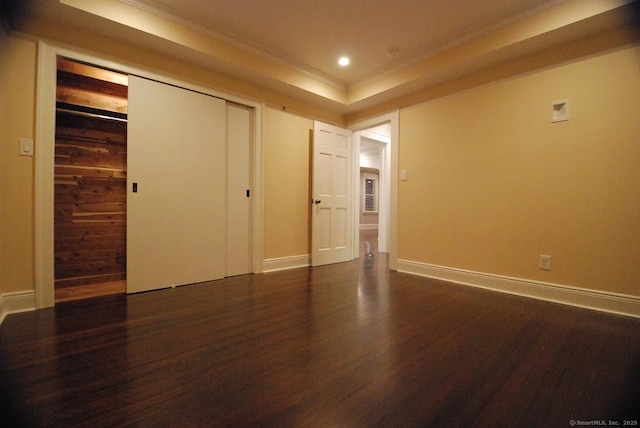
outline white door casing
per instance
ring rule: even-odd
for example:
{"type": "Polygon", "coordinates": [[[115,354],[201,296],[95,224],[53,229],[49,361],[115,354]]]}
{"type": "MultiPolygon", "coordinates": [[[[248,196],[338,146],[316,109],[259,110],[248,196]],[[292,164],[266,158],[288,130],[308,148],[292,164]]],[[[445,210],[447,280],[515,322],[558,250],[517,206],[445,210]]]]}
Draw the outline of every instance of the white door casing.
{"type": "Polygon", "coordinates": [[[313,137],[312,206],[312,265],[316,266],[347,261],[351,259],[352,233],[353,224],[352,213],[352,160],[351,131],[316,121],[315,120],[313,137]]]}
{"type": "MultiPolygon", "coordinates": [[[[398,182],[398,152],[399,130],[399,110],[390,113],[352,124],[349,128],[354,134],[354,177],[359,175],[359,164],[360,138],[368,130],[386,123],[390,125],[390,136],[388,140],[382,141],[385,145],[382,155],[382,166],[380,170],[379,233],[378,248],[379,252],[389,252],[389,267],[392,271],[397,269],[397,230],[398,182]]],[[[358,257],[359,247],[359,229],[355,226],[352,231],[354,245],[352,249],[352,258],[358,257]]],[[[354,221],[356,225],[358,214],[356,205],[360,202],[354,197],[354,221]]],[[[379,139],[379,135],[374,138],[379,139]]]]}
{"type": "Polygon", "coordinates": [[[131,75],[129,85],[128,165],[127,293],[138,292],[217,279],[225,276],[226,262],[226,108],[225,100],[131,75]]]}

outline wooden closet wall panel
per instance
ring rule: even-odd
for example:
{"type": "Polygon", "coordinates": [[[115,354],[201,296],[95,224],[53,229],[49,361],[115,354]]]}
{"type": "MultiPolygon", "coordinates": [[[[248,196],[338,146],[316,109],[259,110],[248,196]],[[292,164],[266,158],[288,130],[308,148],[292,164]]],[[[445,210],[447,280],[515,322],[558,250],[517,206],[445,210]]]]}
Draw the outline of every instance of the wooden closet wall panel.
{"type": "Polygon", "coordinates": [[[131,293],[205,281],[224,277],[226,258],[226,159],[225,102],[216,98],[180,88],[132,76],[129,82],[128,170],[127,291],[131,293]],[[138,191],[132,190],[135,182],[138,191]]]}
{"type": "Polygon", "coordinates": [[[71,113],[58,112],[56,122],[54,198],[55,202],[54,243],[56,288],[121,280],[126,278],[126,144],[127,126],[125,122],[79,116],[71,113]]]}

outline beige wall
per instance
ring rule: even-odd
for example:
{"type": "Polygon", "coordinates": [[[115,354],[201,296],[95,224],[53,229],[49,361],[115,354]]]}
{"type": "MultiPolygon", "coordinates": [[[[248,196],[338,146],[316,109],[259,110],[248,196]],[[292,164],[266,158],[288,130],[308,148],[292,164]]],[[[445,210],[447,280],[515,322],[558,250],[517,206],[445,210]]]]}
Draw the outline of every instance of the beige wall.
{"type": "Polygon", "coordinates": [[[0,294],[17,291],[34,289],[34,228],[33,224],[34,176],[34,157],[18,156],[20,138],[34,138],[36,51],[36,44],[32,41],[14,37],[0,36],[0,271],[0,294]]]}
{"type": "MultiPolygon", "coordinates": [[[[451,96],[400,112],[400,169],[409,169],[409,181],[399,183],[399,227],[398,252],[400,259],[640,296],[640,222],[636,219],[640,208],[640,129],[637,118],[640,107],[640,47],[621,50],[451,96]],[[570,99],[571,121],[563,123],[550,124],[551,102],[563,98],[570,99]],[[553,255],[553,271],[545,272],[538,270],[538,255],[553,255]]],[[[0,294],[34,289],[33,158],[18,156],[18,139],[34,135],[36,43],[23,37],[5,37],[1,45],[0,114],[0,294]]],[[[265,108],[265,259],[309,254],[309,130],[314,125],[310,119],[285,112],[278,108],[265,108]]],[[[171,69],[189,79],[215,87],[215,75],[206,74],[201,68],[167,61],[162,70],[161,55],[148,54],[148,66],[162,72],[171,69]]],[[[120,53],[126,58],[133,49],[120,53]]]]}
{"type": "Polygon", "coordinates": [[[304,255],[310,254],[309,226],[310,212],[310,132],[313,128],[314,121],[272,108],[266,108],[264,125],[265,177],[265,259],[304,255]]]}
{"type": "Polygon", "coordinates": [[[398,258],[423,263],[640,296],[640,145],[640,47],[621,50],[467,92],[402,111],[400,117],[399,168],[409,170],[409,181],[399,183],[398,258]],[[571,116],[569,122],[551,123],[551,103],[564,98],[569,99],[571,116]],[[542,254],[553,256],[552,272],[539,270],[537,258],[542,254]]]}

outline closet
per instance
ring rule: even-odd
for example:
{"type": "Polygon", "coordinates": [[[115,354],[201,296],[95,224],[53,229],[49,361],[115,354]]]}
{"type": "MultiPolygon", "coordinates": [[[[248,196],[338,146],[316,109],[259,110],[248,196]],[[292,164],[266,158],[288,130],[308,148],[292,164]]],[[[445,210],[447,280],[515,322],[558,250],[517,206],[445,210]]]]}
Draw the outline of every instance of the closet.
{"type": "MultiPolygon", "coordinates": [[[[55,163],[55,269],[56,291],[71,284],[94,287],[97,283],[118,284],[120,292],[132,293],[207,281],[251,272],[251,143],[254,110],[201,92],[133,75],[122,75],[127,81],[109,82],[93,75],[80,78],[82,88],[63,88],[66,75],[59,63],[58,80],[58,103],[55,163]]],[[[74,67],[93,67],[71,62],[74,67]]]]}
{"type": "Polygon", "coordinates": [[[126,275],[126,203],[128,79],[126,75],[80,63],[59,57],[57,61],[56,118],[54,177],[54,265],[56,302],[124,292],[126,275]]]}

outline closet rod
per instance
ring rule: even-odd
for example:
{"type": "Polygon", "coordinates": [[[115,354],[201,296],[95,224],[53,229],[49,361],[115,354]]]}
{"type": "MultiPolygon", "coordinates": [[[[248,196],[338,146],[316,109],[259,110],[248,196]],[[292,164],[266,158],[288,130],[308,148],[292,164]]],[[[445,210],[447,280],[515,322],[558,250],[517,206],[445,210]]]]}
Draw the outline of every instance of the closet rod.
{"type": "Polygon", "coordinates": [[[68,113],[82,116],[110,120],[122,122],[127,122],[127,119],[93,113],[74,110],[57,107],[56,110],[58,112],[68,113]]]}

